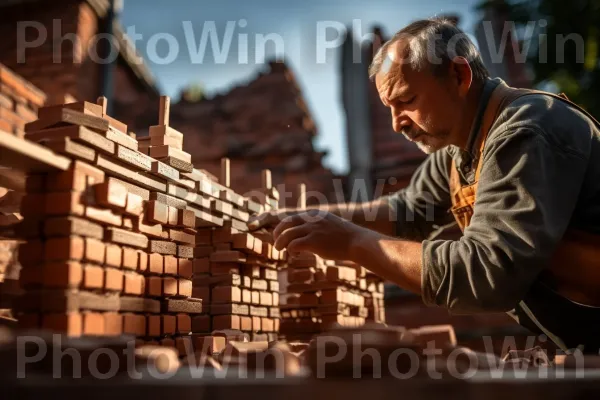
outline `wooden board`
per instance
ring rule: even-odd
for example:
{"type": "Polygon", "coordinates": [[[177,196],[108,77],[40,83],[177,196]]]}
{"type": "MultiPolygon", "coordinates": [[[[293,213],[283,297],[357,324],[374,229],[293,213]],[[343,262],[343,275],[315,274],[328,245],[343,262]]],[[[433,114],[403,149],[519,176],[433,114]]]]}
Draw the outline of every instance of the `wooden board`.
{"type": "Polygon", "coordinates": [[[9,168],[28,173],[35,173],[51,171],[66,171],[69,167],[72,161],[67,158],[56,154],[50,150],[42,146],[27,140],[21,139],[11,134],[0,131],[0,165],[9,168]]]}

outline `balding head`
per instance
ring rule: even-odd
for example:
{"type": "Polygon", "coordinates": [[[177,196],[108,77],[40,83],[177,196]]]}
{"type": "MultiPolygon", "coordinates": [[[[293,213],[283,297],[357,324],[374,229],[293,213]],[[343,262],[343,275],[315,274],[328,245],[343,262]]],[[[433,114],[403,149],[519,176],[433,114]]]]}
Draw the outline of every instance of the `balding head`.
{"type": "Polygon", "coordinates": [[[436,76],[445,76],[452,60],[459,58],[466,60],[471,68],[474,81],[483,81],[490,76],[476,47],[466,34],[455,26],[451,20],[442,18],[434,18],[414,22],[399,31],[387,42],[380,48],[374,57],[369,70],[369,77],[375,80],[375,76],[386,68],[391,68],[392,64],[408,64],[415,70],[429,69],[436,76]],[[388,58],[392,52],[393,59],[388,58]]]}

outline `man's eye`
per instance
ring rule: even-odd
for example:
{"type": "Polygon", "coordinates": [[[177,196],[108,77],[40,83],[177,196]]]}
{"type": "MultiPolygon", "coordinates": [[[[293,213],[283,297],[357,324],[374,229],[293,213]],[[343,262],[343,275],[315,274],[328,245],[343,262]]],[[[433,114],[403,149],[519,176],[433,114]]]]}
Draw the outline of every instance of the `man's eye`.
{"type": "Polygon", "coordinates": [[[414,100],[416,96],[413,96],[413,97],[408,100],[409,101],[404,101],[403,104],[411,104],[414,100]]]}

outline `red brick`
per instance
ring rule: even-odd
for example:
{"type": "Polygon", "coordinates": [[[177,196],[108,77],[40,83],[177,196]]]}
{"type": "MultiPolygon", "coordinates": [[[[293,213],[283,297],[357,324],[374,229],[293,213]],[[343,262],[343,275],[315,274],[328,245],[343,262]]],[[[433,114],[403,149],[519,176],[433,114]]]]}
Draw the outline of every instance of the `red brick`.
{"type": "Polygon", "coordinates": [[[199,258],[193,260],[193,274],[209,273],[210,271],[210,263],[209,258],[199,258]]]}
{"type": "Polygon", "coordinates": [[[109,178],[104,182],[94,186],[96,202],[101,206],[109,208],[114,208],[118,210],[122,210],[126,207],[127,201],[127,188],[113,179],[109,178]]]}
{"type": "Polygon", "coordinates": [[[184,297],[191,297],[192,295],[192,287],[193,289],[192,280],[180,279],[178,281],[178,295],[184,297]]]}
{"type": "Polygon", "coordinates": [[[210,229],[201,229],[197,231],[196,236],[196,245],[211,245],[212,243],[212,230],[210,229]]]}
{"type": "Polygon", "coordinates": [[[212,231],[212,242],[213,244],[218,243],[231,243],[233,240],[233,235],[238,233],[240,232],[235,229],[231,228],[220,228],[212,231]]]}
{"type": "Polygon", "coordinates": [[[189,246],[185,245],[177,245],[177,257],[182,258],[189,259],[193,259],[194,257],[194,247],[189,246]]]}
{"type": "Polygon", "coordinates": [[[166,278],[162,278],[163,282],[163,296],[176,296],[178,293],[178,282],[176,278],[170,277],[164,277],[166,278]]]}
{"type": "Polygon", "coordinates": [[[195,228],[196,217],[194,212],[190,210],[179,210],[177,222],[177,225],[184,227],[193,228],[195,228]]]}
{"type": "Polygon", "coordinates": [[[149,256],[146,252],[138,250],[138,261],[139,259],[138,269],[140,272],[144,272],[148,269],[149,263],[149,256]]]}
{"type": "Polygon", "coordinates": [[[212,288],[211,297],[213,303],[224,303],[241,302],[241,292],[240,288],[236,287],[224,286],[221,286],[212,288]]]}
{"type": "Polygon", "coordinates": [[[137,250],[131,248],[125,247],[124,246],[123,251],[122,267],[126,269],[129,269],[134,271],[138,269],[138,261],[139,254],[137,250]]]}
{"type": "Polygon", "coordinates": [[[242,303],[250,304],[252,301],[252,293],[250,290],[246,289],[242,289],[241,292],[242,299],[242,303]]]}
{"type": "Polygon", "coordinates": [[[146,295],[150,297],[161,297],[163,292],[162,291],[162,278],[157,276],[146,277],[146,295]]]}
{"type": "Polygon", "coordinates": [[[216,252],[211,254],[210,258],[212,262],[226,262],[241,263],[246,262],[246,256],[242,253],[238,251],[222,251],[220,252],[216,252]]]}
{"type": "Polygon", "coordinates": [[[211,320],[210,316],[206,315],[199,315],[201,316],[196,316],[192,317],[191,325],[192,331],[193,332],[200,333],[204,333],[211,332],[211,320]]]}
{"type": "Polygon", "coordinates": [[[274,320],[270,318],[264,317],[262,317],[261,320],[261,330],[264,332],[273,332],[275,327],[274,320]]]}
{"type": "Polygon", "coordinates": [[[260,292],[260,304],[264,306],[269,306],[273,305],[273,294],[269,292],[260,292]]]}
{"type": "Polygon", "coordinates": [[[104,243],[99,240],[91,238],[85,238],[85,255],[84,257],[86,261],[95,263],[100,264],[104,264],[105,258],[105,252],[106,252],[104,243]]]}
{"type": "Polygon", "coordinates": [[[47,175],[47,190],[51,192],[67,192],[71,191],[82,192],[86,190],[88,181],[87,176],[81,169],[70,168],[69,170],[61,172],[51,173],[47,175]]]}
{"type": "Polygon", "coordinates": [[[101,336],[105,334],[105,320],[102,314],[98,313],[86,312],[82,313],[83,321],[83,330],[82,334],[92,336],[101,336]]]}
{"type": "Polygon", "coordinates": [[[189,334],[191,331],[191,319],[189,315],[185,314],[178,314],[176,315],[177,323],[177,333],[182,334],[189,334]]]}
{"type": "Polygon", "coordinates": [[[121,247],[117,245],[111,244],[106,244],[106,253],[105,262],[108,266],[112,266],[118,268],[122,266],[123,251],[121,247]]]}
{"type": "Polygon", "coordinates": [[[165,255],[164,258],[164,274],[171,275],[177,275],[178,273],[178,259],[171,255],[165,255]]]}
{"type": "Polygon", "coordinates": [[[169,241],[159,240],[150,240],[148,250],[150,252],[154,252],[165,255],[177,255],[177,244],[169,241]]]}
{"type": "Polygon", "coordinates": [[[195,244],[195,235],[188,234],[184,232],[179,230],[169,229],[169,238],[173,241],[180,243],[188,244],[192,246],[196,245],[195,244]]]}
{"type": "Polygon", "coordinates": [[[114,291],[121,292],[123,289],[124,278],[123,277],[123,271],[112,268],[105,268],[105,290],[110,291],[114,291]]]}
{"type": "Polygon", "coordinates": [[[256,305],[260,305],[260,292],[256,291],[251,291],[251,304],[256,305]]]}
{"type": "MultiPolygon", "coordinates": [[[[168,206],[168,225],[173,226],[177,226],[178,224],[178,209],[174,207],[170,206],[168,206]]],[[[195,213],[194,216],[195,218],[195,213]]]]}
{"type": "Polygon", "coordinates": [[[125,213],[135,216],[139,216],[143,213],[144,209],[144,201],[142,197],[134,193],[128,192],[127,195],[127,199],[126,204],[125,213]]]}
{"type": "Polygon", "coordinates": [[[45,258],[48,260],[82,260],[84,253],[84,240],[80,237],[71,237],[67,238],[51,238],[46,241],[45,246],[45,258]]]}
{"type": "Polygon", "coordinates": [[[232,243],[217,243],[215,244],[214,245],[214,251],[217,252],[222,252],[231,251],[233,247],[232,248],[232,243]]]}
{"type": "Polygon", "coordinates": [[[194,248],[194,258],[202,258],[209,257],[215,250],[213,246],[202,245],[194,248]]]}
{"type": "Polygon", "coordinates": [[[210,270],[211,274],[215,275],[234,274],[239,274],[240,272],[239,264],[233,263],[214,263],[210,262],[210,270]]]}
{"type": "Polygon", "coordinates": [[[204,305],[205,304],[209,304],[210,302],[210,288],[208,287],[193,287],[192,290],[192,297],[202,299],[204,305]]]}
{"type": "Polygon", "coordinates": [[[149,272],[151,273],[158,274],[162,275],[164,272],[164,256],[160,254],[156,253],[153,253],[149,254],[149,272]]]}
{"type": "Polygon", "coordinates": [[[222,336],[206,336],[192,335],[192,339],[195,353],[198,353],[211,355],[215,353],[220,353],[225,349],[226,343],[226,338],[222,336]]]}
{"type": "Polygon", "coordinates": [[[144,315],[140,315],[129,313],[123,313],[123,333],[138,336],[144,336],[146,332],[146,318],[144,315]]]}
{"type": "Polygon", "coordinates": [[[65,192],[63,193],[46,193],[45,198],[45,205],[44,209],[46,214],[51,215],[70,215],[83,216],[85,213],[85,208],[82,193],[76,192],[65,192]]]}
{"type": "Polygon", "coordinates": [[[190,279],[192,278],[193,274],[193,261],[188,259],[180,259],[182,258],[178,259],[178,275],[183,278],[190,279]]]}
{"type": "Polygon", "coordinates": [[[161,316],[159,315],[148,315],[147,318],[147,336],[152,337],[159,337],[161,334],[161,316]]]}
{"type": "Polygon", "coordinates": [[[212,329],[215,330],[231,329],[235,329],[239,330],[241,328],[240,321],[240,316],[234,315],[221,315],[217,316],[212,316],[212,329]]]}
{"type": "Polygon", "coordinates": [[[90,206],[85,207],[85,216],[88,218],[105,225],[110,225],[118,227],[122,225],[122,216],[116,214],[112,211],[108,209],[101,209],[90,206]]]}
{"type": "Polygon", "coordinates": [[[144,295],[144,278],[142,275],[132,272],[125,272],[124,275],[124,283],[123,292],[124,294],[139,295],[144,295]]]}
{"type": "Polygon", "coordinates": [[[252,321],[252,330],[256,332],[261,331],[262,329],[261,317],[253,316],[251,317],[252,321]]]}
{"type": "Polygon", "coordinates": [[[240,330],[245,331],[252,331],[252,321],[251,317],[245,316],[241,316],[240,319],[240,330]]]}
{"type": "Polygon", "coordinates": [[[105,334],[109,336],[120,336],[123,332],[123,317],[119,313],[113,312],[108,312],[103,314],[105,330],[105,334]]]}
{"type": "Polygon", "coordinates": [[[90,265],[86,265],[83,269],[83,288],[90,289],[102,289],[104,286],[104,271],[102,267],[90,265]]]}
{"type": "Polygon", "coordinates": [[[168,224],[168,206],[165,204],[154,200],[147,202],[146,214],[145,212],[147,221],[153,223],[168,224]]]}
{"type": "Polygon", "coordinates": [[[241,233],[233,235],[232,248],[240,250],[253,250],[254,242],[254,237],[247,233],[241,233]]]}
{"type": "Polygon", "coordinates": [[[173,315],[161,315],[161,331],[163,335],[171,335],[176,333],[177,323],[176,317],[173,315]]]}

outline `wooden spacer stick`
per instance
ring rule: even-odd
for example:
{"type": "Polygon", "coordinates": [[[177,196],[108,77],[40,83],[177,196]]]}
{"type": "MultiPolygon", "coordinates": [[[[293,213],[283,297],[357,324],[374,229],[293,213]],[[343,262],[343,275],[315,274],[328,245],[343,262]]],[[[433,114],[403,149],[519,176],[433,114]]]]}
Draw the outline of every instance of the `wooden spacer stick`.
{"type": "Polygon", "coordinates": [[[102,114],[103,118],[106,114],[107,110],[107,98],[103,96],[101,96],[97,98],[97,104],[101,106],[102,108],[102,114]]]}
{"type": "Polygon", "coordinates": [[[169,126],[170,112],[170,97],[168,96],[162,96],[160,97],[159,120],[159,125],[164,126],[169,126]]]}
{"type": "Polygon", "coordinates": [[[299,196],[298,207],[301,209],[306,209],[306,186],[304,183],[300,183],[302,184],[299,184],[299,196]]]}
{"type": "Polygon", "coordinates": [[[230,160],[227,158],[222,158],[221,161],[220,182],[223,186],[230,187],[230,160]]]}
{"type": "Polygon", "coordinates": [[[262,188],[265,189],[271,189],[272,187],[272,177],[270,169],[266,169],[262,171],[262,177],[261,175],[262,181],[262,188]]]}

